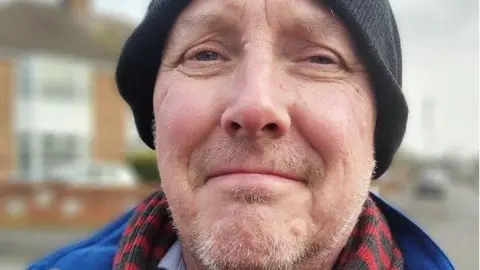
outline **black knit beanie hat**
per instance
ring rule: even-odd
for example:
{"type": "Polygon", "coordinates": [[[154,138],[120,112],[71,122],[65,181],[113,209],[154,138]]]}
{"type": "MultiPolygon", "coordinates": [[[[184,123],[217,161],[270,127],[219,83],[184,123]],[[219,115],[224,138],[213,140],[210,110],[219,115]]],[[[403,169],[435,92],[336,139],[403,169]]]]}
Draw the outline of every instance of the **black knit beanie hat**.
{"type": "MultiPolygon", "coordinates": [[[[405,132],[408,113],[408,108],[401,89],[402,77],[402,59],[399,35],[395,19],[388,0],[323,0],[325,5],[344,21],[366,63],[375,91],[377,114],[375,137],[375,157],[377,164],[372,179],[380,177],[389,167],[394,155],[401,143],[405,132]]],[[[150,148],[154,149],[152,125],[153,119],[153,93],[157,75],[161,62],[164,47],[172,27],[182,10],[189,4],[192,0],[152,0],[149,6],[145,17],[125,43],[116,71],[116,81],[121,95],[130,106],[133,112],[137,129],[141,138],[150,148]]]]}

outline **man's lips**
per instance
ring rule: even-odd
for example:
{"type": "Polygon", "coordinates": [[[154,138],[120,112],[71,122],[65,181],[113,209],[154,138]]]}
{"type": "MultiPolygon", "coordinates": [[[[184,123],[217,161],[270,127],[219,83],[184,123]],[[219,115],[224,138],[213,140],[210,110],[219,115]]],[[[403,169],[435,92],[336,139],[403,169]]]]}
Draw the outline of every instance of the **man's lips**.
{"type": "Polygon", "coordinates": [[[224,169],[216,171],[211,174],[207,175],[206,182],[207,182],[211,179],[216,178],[223,177],[231,175],[232,176],[237,175],[242,175],[249,176],[247,175],[255,176],[253,175],[259,176],[263,175],[268,177],[283,178],[283,179],[298,182],[305,182],[299,177],[291,173],[283,172],[275,170],[265,169],[257,169],[235,168],[230,169],[224,169]]]}

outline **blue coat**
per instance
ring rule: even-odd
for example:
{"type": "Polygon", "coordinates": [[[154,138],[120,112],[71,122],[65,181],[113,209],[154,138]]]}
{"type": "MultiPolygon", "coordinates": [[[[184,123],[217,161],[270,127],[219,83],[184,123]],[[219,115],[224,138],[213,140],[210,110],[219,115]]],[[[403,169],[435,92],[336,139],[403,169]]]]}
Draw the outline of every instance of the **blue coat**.
{"type": "MultiPolygon", "coordinates": [[[[121,236],[129,220],[133,213],[133,209],[94,234],[89,238],[61,249],[36,262],[27,269],[32,270],[47,270],[54,269],[83,270],[87,269],[96,270],[108,270],[112,269],[113,261],[121,236]]],[[[402,214],[380,198],[375,195],[373,197],[379,207],[386,218],[393,234],[404,256],[404,269],[420,270],[421,269],[454,269],[454,267],[441,249],[434,243],[430,237],[415,224],[402,214]]]]}

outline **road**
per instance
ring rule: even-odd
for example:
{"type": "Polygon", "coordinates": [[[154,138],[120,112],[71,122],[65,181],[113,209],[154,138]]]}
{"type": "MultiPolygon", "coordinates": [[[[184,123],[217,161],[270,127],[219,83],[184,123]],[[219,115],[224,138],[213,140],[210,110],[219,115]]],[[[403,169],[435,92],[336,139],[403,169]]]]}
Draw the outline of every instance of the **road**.
{"type": "MultiPolygon", "coordinates": [[[[478,241],[479,237],[478,226],[478,193],[464,187],[452,186],[447,197],[444,201],[433,201],[419,200],[413,197],[408,189],[404,192],[393,195],[385,195],[386,199],[396,205],[412,218],[429,233],[446,252],[453,261],[458,270],[479,270],[479,250],[478,241]]],[[[24,231],[0,231],[0,270],[23,270],[29,262],[58,247],[86,236],[90,232],[66,231],[42,231],[38,230],[24,231]]]]}
{"type": "Polygon", "coordinates": [[[386,197],[386,199],[395,205],[410,217],[428,233],[446,253],[453,262],[456,269],[465,270],[479,270],[479,200],[478,193],[468,188],[460,186],[450,186],[448,195],[445,200],[441,201],[425,200],[419,200],[412,196],[411,189],[407,189],[405,192],[386,197]]]}
{"type": "Polygon", "coordinates": [[[0,270],[23,270],[27,267],[29,263],[55,249],[64,245],[78,240],[89,235],[91,232],[83,231],[79,231],[39,230],[12,230],[4,231],[0,230],[0,270]]]}

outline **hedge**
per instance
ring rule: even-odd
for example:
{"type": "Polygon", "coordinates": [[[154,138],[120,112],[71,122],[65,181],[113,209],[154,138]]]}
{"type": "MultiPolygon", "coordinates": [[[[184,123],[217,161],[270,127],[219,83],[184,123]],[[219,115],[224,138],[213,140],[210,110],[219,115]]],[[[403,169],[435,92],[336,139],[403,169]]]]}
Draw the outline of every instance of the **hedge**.
{"type": "Polygon", "coordinates": [[[158,171],[155,154],[154,152],[144,152],[140,153],[135,153],[128,156],[127,161],[132,168],[136,171],[139,176],[141,181],[145,183],[160,182],[160,177],[158,171]]]}

